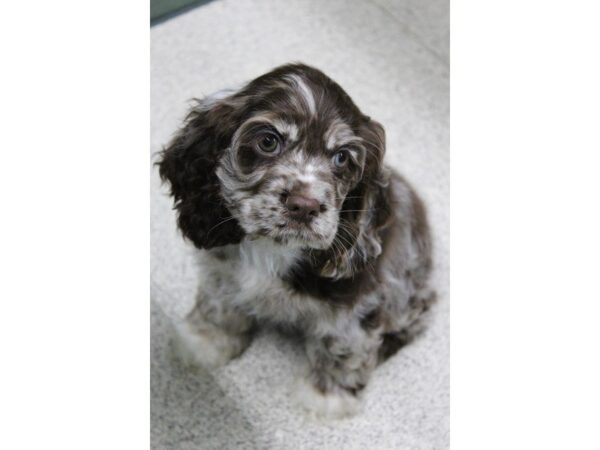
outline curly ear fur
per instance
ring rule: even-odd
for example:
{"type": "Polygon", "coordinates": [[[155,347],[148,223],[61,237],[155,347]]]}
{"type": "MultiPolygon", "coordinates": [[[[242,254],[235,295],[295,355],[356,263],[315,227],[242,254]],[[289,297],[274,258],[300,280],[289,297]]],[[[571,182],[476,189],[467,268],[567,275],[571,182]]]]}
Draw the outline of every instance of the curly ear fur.
{"type": "Polygon", "coordinates": [[[224,149],[228,146],[233,132],[235,108],[226,102],[220,101],[210,104],[201,101],[192,109],[186,118],[183,126],[161,154],[162,158],[158,163],[161,179],[169,181],[178,216],[178,224],[185,237],[191,240],[197,248],[206,249],[240,242],[245,234],[236,219],[233,219],[221,195],[219,181],[215,173],[216,167],[224,149]]]}
{"type": "Polygon", "coordinates": [[[390,174],[384,167],[382,163],[385,152],[385,131],[381,124],[366,117],[364,123],[360,125],[358,133],[363,139],[363,143],[367,150],[367,157],[361,181],[348,195],[342,206],[339,219],[340,223],[334,244],[326,256],[326,260],[321,269],[321,275],[330,278],[338,279],[351,277],[368,265],[382,253],[382,239],[381,232],[391,220],[391,211],[389,187],[390,183],[390,174]]]}

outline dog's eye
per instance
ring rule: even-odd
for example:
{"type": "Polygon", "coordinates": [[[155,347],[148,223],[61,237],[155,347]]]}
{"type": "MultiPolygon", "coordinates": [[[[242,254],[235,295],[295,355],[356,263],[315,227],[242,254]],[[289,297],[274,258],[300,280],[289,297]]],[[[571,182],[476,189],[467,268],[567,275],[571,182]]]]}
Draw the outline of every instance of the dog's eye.
{"type": "Polygon", "coordinates": [[[345,150],[340,150],[334,155],[333,160],[334,165],[339,168],[342,168],[346,166],[348,162],[349,158],[348,152],[345,150]]]}
{"type": "Polygon", "coordinates": [[[279,140],[275,135],[271,134],[265,134],[260,138],[258,142],[258,146],[262,152],[271,154],[277,151],[279,147],[279,140]]]}

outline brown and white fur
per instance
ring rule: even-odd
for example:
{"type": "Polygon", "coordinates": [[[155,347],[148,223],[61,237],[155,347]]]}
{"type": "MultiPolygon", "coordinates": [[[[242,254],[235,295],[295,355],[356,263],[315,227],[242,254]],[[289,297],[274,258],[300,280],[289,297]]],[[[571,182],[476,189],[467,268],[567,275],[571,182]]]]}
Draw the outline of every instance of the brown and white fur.
{"type": "Polygon", "coordinates": [[[301,64],[282,66],[258,78],[238,90],[225,92],[197,102],[171,143],[164,149],[159,164],[161,177],[169,182],[183,235],[200,250],[201,277],[195,306],[180,331],[182,346],[189,362],[208,367],[218,366],[241,354],[251,341],[252,332],[258,324],[269,324],[299,330],[304,336],[309,369],[298,397],[307,409],[322,417],[345,417],[359,411],[361,393],[375,367],[399,349],[422,328],[423,316],[436,296],[428,284],[431,262],[431,243],[423,204],[405,180],[383,164],[385,138],[383,126],[361,113],[341,87],[318,70],[301,64]]]}

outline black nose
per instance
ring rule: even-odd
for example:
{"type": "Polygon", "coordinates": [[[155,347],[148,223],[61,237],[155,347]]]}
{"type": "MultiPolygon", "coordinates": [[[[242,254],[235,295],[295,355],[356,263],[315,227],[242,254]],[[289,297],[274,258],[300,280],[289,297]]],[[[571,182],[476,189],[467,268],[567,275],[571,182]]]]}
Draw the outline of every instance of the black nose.
{"type": "Polygon", "coordinates": [[[291,218],[301,222],[310,222],[314,217],[318,216],[320,209],[320,203],[315,199],[297,195],[289,195],[285,200],[285,205],[291,218]]]}

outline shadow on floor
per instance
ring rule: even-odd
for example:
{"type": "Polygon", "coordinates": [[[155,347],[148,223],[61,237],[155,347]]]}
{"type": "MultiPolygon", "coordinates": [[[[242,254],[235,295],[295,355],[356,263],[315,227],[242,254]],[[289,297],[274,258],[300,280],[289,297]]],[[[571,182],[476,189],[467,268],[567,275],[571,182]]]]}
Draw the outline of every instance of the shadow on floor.
{"type": "Polygon", "coordinates": [[[152,301],[151,314],[151,449],[213,449],[258,448],[257,439],[248,421],[232,398],[227,397],[212,375],[202,370],[192,371],[182,366],[173,354],[170,342],[170,320],[156,303],[152,301]]]}

